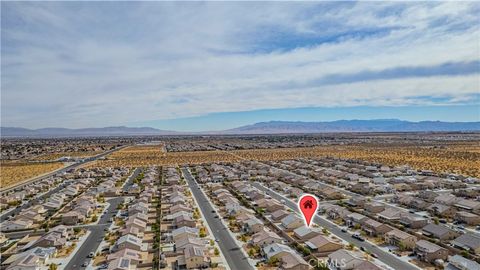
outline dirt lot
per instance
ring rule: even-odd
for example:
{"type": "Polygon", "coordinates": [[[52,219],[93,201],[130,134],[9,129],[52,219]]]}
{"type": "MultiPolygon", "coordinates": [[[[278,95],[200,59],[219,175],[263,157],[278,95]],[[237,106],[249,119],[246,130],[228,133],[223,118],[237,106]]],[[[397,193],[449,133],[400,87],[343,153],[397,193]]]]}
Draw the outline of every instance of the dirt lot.
{"type": "Polygon", "coordinates": [[[103,152],[104,151],[89,151],[87,152],[69,152],[55,153],[51,153],[38,156],[32,159],[32,160],[45,161],[50,160],[54,160],[58,159],[62,157],[76,157],[74,158],[81,157],[89,157],[97,155],[103,152]]]}
{"type": "Polygon", "coordinates": [[[8,187],[14,184],[17,184],[22,181],[27,180],[33,177],[47,173],[63,167],[65,165],[61,162],[45,163],[32,163],[18,162],[2,161],[0,164],[1,169],[0,170],[0,188],[8,187]]]}

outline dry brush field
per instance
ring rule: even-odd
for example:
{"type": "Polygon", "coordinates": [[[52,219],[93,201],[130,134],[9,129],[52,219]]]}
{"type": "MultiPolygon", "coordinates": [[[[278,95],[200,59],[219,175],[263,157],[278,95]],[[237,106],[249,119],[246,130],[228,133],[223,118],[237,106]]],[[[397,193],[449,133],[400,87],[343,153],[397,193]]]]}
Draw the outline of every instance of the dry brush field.
{"type": "Polygon", "coordinates": [[[41,175],[55,170],[63,167],[65,165],[61,162],[43,163],[30,163],[22,162],[14,161],[16,162],[5,161],[0,162],[0,188],[5,188],[29,179],[33,177],[41,175]]]}
{"type": "Polygon", "coordinates": [[[69,157],[82,158],[94,156],[99,154],[103,152],[104,151],[88,151],[84,152],[71,152],[51,153],[37,156],[37,157],[31,159],[34,160],[41,161],[54,160],[58,159],[62,157],[69,157]]]}
{"type": "Polygon", "coordinates": [[[100,160],[87,166],[92,167],[140,166],[161,165],[194,164],[216,162],[235,162],[243,159],[264,161],[271,160],[280,160],[300,158],[315,158],[328,156],[351,159],[357,159],[380,163],[392,166],[407,164],[417,169],[425,169],[437,172],[446,172],[459,173],[471,176],[480,177],[480,147],[477,142],[467,142],[459,144],[445,145],[439,147],[430,146],[398,145],[386,146],[362,145],[327,146],[303,148],[262,149],[226,151],[205,151],[164,153],[160,146],[133,146],[111,154],[106,160],[100,160]]]}

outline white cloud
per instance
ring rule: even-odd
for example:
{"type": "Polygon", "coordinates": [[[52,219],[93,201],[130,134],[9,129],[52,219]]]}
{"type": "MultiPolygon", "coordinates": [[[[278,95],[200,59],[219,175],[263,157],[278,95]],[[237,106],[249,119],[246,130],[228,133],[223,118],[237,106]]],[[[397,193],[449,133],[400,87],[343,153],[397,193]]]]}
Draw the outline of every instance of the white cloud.
{"type": "Polygon", "coordinates": [[[480,90],[479,73],[453,76],[434,76],[320,85],[311,85],[312,81],[333,74],[349,74],[367,71],[373,72],[402,67],[428,67],[449,63],[480,61],[478,3],[374,3],[325,3],[162,3],[158,2],[126,3],[10,3],[2,2],[2,125],[35,127],[54,126],[77,127],[114,125],[130,122],[193,116],[214,112],[317,106],[440,104],[425,97],[442,98],[442,102],[469,103],[480,90]]]}

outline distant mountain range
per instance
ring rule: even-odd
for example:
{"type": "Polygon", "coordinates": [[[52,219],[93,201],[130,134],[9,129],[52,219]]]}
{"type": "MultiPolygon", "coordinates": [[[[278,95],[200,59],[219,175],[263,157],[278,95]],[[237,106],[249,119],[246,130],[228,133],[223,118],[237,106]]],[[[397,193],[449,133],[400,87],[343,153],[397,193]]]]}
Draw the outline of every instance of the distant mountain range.
{"type": "Polygon", "coordinates": [[[421,132],[430,131],[434,132],[449,131],[480,131],[480,122],[452,122],[430,121],[412,122],[393,119],[382,119],[380,120],[342,120],[327,122],[304,122],[278,121],[262,122],[251,125],[244,126],[224,131],[225,133],[232,134],[268,134],[291,133],[311,133],[334,132],[421,132]]]}
{"type": "Polygon", "coordinates": [[[129,127],[120,126],[116,127],[92,128],[75,129],[57,128],[30,129],[14,127],[1,127],[0,132],[0,136],[11,137],[68,137],[97,136],[126,136],[133,135],[131,136],[140,135],[174,135],[180,133],[173,131],[161,130],[148,127],[129,127]]]}
{"type": "Polygon", "coordinates": [[[480,131],[480,122],[453,122],[431,121],[412,122],[393,119],[382,119],[380,120],[342,120],[326,122],[312,122],[278,121],[262,122],[222,131],[204,132],[179,132],[166,130],[162,130],[148,127],[126,127],[122,126],[116,127],[74,129],[58,128],[53,128],[31,129],[12,127],[1,127],[0,133],[2,137],[65,137],[69,136],[73,137],[90,136],[126,136],[149,135],[167,135],[206,134],[270,134],[303,133],[357,132],[427,132],[480,131]]]}

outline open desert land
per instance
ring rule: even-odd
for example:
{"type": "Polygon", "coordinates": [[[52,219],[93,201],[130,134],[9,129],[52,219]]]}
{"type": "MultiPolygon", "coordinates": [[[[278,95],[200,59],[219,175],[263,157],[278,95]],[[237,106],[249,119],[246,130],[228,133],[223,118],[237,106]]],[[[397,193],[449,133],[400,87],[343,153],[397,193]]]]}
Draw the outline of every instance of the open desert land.
{"type": "Polygon", "coordinates": [[[386,144],[380,146],[371,144],[345,145],[339,146],[335,145],[319,146],[302,148],[258,149],[225,151],[221,150],[207,151],[163,152],[162,146],[132,146],[107,156],[105,160],[99,160],[88,165],[88,167],[148,166],[158,165],[165,166],[184,164],[196,164],[216,162],[235,162],[243,160],[256,160],[261,161],[306,158],[335,157],[347,159],[357,159],[372,162],[380,163],[391,166],[408,165],[416,169],[438,172],[454,173],[480,177],[480,154],[477,140],[458,143],[444,143],[437,145],[416,145],[411,143],[390,145],[386,144]]]}
{"type": "Polygon", "coordinates": [[[1,161],[0,180],[0,188],[5,188],[37,176],[48,173],[61,168],[65,165],[61,162],[37,163],[30,163],[18,161],[1,161]]]}
{"type": "Polygon", "coordinates": [[[105,151],[71,151],[73,152],[69,152],[49,153],[40,155],[33,158],[30,160],[41,161],[50,161],[57,160],[63,157],[76,158],[85,158],[95,156],[105,151]]]}

